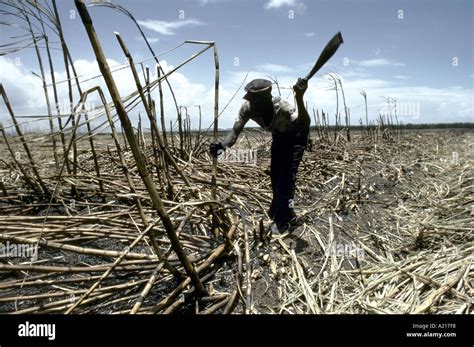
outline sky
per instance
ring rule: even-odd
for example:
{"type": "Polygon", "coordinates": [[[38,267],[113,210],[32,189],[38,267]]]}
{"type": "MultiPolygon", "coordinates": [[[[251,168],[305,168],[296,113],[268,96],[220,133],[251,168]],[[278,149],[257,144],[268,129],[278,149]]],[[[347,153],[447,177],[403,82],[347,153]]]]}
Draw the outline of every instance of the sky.
{"type": "MultiPolygon", "coordinates": [[[[365,106],[361,91],[366,91],[369,120],[376,120],[380,113],[394,112],[394,103],[388,106],[386,97],[396,99],[399,120],[408,123],[473,122],[474,56],[474,11],[473,0],[212,0],[110,0],[130,11],[141,26],[167,72],[204,47],[200,45],[186,44],[172,50],[186,40],[214,41],[218,48],[220,81],[219,100],[220,111],[227,105],[219,120],[219,128],[231,128],[245,93],[239,87],[255,78],[270,78],[277,81],[272,93],[294,103],[291,88],[298,78],[307,75],[327,41],[340,30],[345,41],[333,57],[310,82],[305,98],[310,114],[315,110],[327,112],[333,121],[336,110],[336,92],[327,73],[336,73],[340,76],[346,104],[350,111],[352,124],[358,124],[360,119],[365,119],[365,106]]],[[[155,63],[134,23],[125,15],[106,7],[87,7],[110,66],[125,66],[113,74],[121,95],[125,96],[136,90],[126,59],[113,33],[119,32],[132,53],[134,60],[150,67],[152,76],[156,78],[155,63]]],[[[32,46],[0,57],[0,78],[16,114],[22,116],[46,114],[46,104],[36,52],[32,46]]],[[[211,124],[213,117],[214,93],[214,57],[211,49],[171,75],[170,80],[179,105],[187,107],[193,127],[198,125],[197,105],[201,105],[203,128],[211,124]]],[[[66,40],[84,91],[97,85],[107,88],[100,76],[94,54],[73,0],[58,0],[58,7],[66,40]]],[[[20,27],[0,25],[1,45],[29,39],[22,27],[27,23],[13,16],[0,13],[0,22],[17,23],[20,27]]],[[[50,29],[45,28],[51,47],[56,81],[65,81],[66,75],[58,38],[50,29]]],[[[168,122],[177,117],[170,93],[165,90],[165,109],[168,122]]],[[[68,101],[67,84],[60,82],[57,86],[59,102],[66,110],[68,101]]],[[[49,85],[51,80],[44,42],[40,40],[39,45],[49,85]]],[[[4,105],[0,101],[0,121],[8,125],[9,116],[4,105]]],[[[144,114],[143,108],[136,107],[128,113],[135,123],[138,113],[144,114]]],[[[27,125],[33,129],[44,126],[46,122],[34,122],[27,125]]],[[[89,99],[91,107],[98,105],[98,98],[93,94],[89,99]]],[[[339,112],[344,109],[339,85],[339,112]]],[[[5,4],[0,2],[0,10],[12,10],[5,4]]],[[[52,87],[48,86],[50,100],[54,103],[52,87]]],[[[33,20],[39,35],[41,27],[33,20]]],[[[157,90],[152,94],[158,100],[157,90]]],[[[252,121],[247,126],[257,126],[252,121]]],[[[75,103],[79,97],[75,91],[75,103]]],[[[91,0],[85,3],[98,3],[91,0]]]]}

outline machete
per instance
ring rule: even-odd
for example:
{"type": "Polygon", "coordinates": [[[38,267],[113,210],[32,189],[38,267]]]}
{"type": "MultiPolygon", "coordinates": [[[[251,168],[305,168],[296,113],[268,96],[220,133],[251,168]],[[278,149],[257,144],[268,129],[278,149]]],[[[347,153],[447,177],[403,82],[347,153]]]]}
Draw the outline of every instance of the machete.
{"type": "Polygon", "coordinates": [[[339,31],[327,44],[324,48],[315,64],[309,73],[304,79],[307,80],[311,79],[320,69],[334,54],[343,42],[342,34],[339,31]]]}

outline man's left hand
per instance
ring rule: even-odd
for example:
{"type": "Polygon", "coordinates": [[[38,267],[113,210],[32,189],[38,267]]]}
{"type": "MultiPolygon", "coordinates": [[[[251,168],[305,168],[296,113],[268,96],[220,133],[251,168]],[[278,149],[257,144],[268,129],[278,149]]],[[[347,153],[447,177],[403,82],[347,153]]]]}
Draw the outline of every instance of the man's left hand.
{"type": "Polygon", "coordinates": [[[293,89],[295,93],[295,97],[298,98],[302,98],[308,87],[308,81],[305,79],[303,79],[299,78],[297,82],[293,87],[293,89]]]}
{"type": "Polygon", "coordinates": [[[221,142],[217,142],[219,143],[211,143],[209,147],[209,151],[212,156],[216,158],[225,151],[225,148],[221,142]]]}

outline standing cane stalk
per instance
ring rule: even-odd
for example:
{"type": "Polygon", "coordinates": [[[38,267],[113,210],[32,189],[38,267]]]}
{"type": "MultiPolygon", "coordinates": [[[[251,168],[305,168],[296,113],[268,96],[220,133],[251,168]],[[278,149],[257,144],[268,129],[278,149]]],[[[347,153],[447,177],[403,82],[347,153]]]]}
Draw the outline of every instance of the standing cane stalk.
{"type": "MultiPolygon", "coordinates": [[[[213,138],[216,143],[218,139],[218,121],[219,111],[218,107],[219,91],[219,61],[217,47],[215,43],[213,43],[214,51],[215,73],[215,87],[214,110],[214,125],[213,138]]],[[[217,192],[217,158],[213,156],[212,169],[212,198],[216,200],[217,192]]]]}
{"type": "Polygon", "coordinates": [[[83,0],[75,0],[75,4],[87,33],[92,46],[101,72],[107,85],[110,94],[114,102],[115,108],[125,132],[126,137],[128,141],[137,166],[137,169],[149,194],[153,206],[158,213],[169,238],[173,249],[180,261],[193,284],[198,295],[204,295],[206,291],[195,269],[183,249],[177,235],[173,224],[165,208],[146,166],[145,160],[135,139],[131,122],[126,112],[116,85],[109,68],[106,58],[95,31],[91,18],[83,0]]]}

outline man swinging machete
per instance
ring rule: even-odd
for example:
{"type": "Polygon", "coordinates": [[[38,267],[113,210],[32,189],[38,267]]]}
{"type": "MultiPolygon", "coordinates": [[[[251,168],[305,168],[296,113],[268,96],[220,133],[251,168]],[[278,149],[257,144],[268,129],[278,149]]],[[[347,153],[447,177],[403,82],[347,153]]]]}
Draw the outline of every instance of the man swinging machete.
{"type": "Polygon", "coordinates": [[[272,87],[272,82],[264,79],[255,79],[248,83],[245,88],[244,101],[241,106],[236,120],[231,131],[222,142],[210,144],[210,152],[215,158],[225,150],[233,146],[248,120],[251,119],[264,129],[272,132],[271,159],[270,172],[273,197],[268,213],[273,222],[271,226],[272,233],[281,234],[300,224],[293,208],[293,202],[295,191],[296,174],[308,141],[311,119],[304,105],[303,97],[308,86],[308,81],[331,57],[343,41],[340,31],[329,42],[323,50],[311,71],[305,78],[299,78],[297,82],[293,87],[297,111],[289,103],[279,97],[273,97],[271,93],[272,87]]]}

